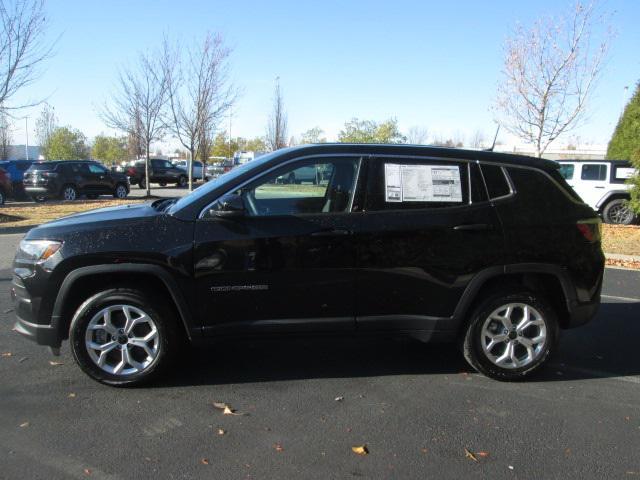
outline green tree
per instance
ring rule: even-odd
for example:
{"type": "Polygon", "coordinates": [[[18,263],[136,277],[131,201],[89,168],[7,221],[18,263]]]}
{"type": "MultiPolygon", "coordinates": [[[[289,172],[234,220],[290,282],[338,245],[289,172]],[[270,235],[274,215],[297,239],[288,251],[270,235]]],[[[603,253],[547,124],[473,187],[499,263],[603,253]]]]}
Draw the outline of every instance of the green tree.
{"type": "Polygon", "coordinates": [[[242,149],[247,151],[262,152],[266,152],[267,148],[265,140],[263,137],[256,137],[252,139],[245,140],[242,146],[242,149]]]}
{"type": "MultiPolygon", "coordinates": [[[[627,104],[619,120],[612,137],[608,145],[607,156],[608,159],[618,159],[631,160],[633,154],[640,150],[640,82],[639,82],[633,95],[627,104]]],[[[640,161],[636,161],[636,165],[640,167],[640,161]]]]}
{"type": "MultiPolygon", "coordinates": [[[[629,179],[628,183],[632,185],[631,193],[630,207],[636,214],[640,214],[640,173],[629,179]]],[[[640,148],[634,152],[631,158],[632,162],[636,167],[640,172],[640,148]]]]}
{"type": "Polygon", "coordinates": [[[326,143],[327,139],[323,136],[324,132],[320,127],[316,126],[316,127],[310,129],[303,133],[302,133],[300,141],[301,144],[309,144],[326,143]]]}
{"type": "Polygon", "coordinates": [[[70,127],[57,127],[51,134],[48,140],[42,148],[42,152],[47,160],[70,160],[85,159],[89,158],[90,150],[86,143],[86,138],[84,134],[78,130],[70,127]]]}
{"type": "Polygon", "coordinates": [[[345,123],[344,129],[340,131],[338,138],[339,142],[348,143],[384,143],[397,144],[406,142],[406,137],[401,134],[398,127],[396,118],[392,118],[384,122],[380,123],[370,120],[361,120],[355,118],[345,123]]]}
{"type": "Polygon", "coordinates": [[[126,140],[127,139],[113,136],[107,136],[102,134],[95,137],[91,154],[93,158],[107,164],[114,164],[127,158],[127,153],[126,140]]]}

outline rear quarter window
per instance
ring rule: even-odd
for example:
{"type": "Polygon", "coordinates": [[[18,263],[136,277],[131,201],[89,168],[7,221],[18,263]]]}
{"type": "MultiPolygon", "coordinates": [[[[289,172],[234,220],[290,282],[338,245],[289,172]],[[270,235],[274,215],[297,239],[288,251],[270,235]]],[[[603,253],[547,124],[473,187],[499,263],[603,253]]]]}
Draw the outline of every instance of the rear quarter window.
{"type": "Polygon", "coordinates": [[[545,218],[557,214],[561,214],[566,210],[566,206],[571,203],[571,198],[580,199],[566,183],[558,171],[547,172],[548,176],[539,170],[520,168],[507,168],[508,173],[515,186],[519,201],[527,205],[528,209],[526,215],[545,218]]]}
{"type": "Polygon", "coordinates": [[[494,199],[506,196],[511,193],[511,189],[502,167],[493,165],[483,165],[481,167],[488,193],[490,198],[494,199]]]}

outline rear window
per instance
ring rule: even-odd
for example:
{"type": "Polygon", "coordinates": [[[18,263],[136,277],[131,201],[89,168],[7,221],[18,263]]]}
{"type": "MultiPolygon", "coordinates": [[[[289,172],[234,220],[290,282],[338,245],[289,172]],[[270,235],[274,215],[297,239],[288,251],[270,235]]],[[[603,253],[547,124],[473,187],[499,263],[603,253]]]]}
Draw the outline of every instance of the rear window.
{"type": "Polygon", "coordinates": [[[491,199],[493,199],[509,195],[511,191],[509,184],[502,167],[491,165],[482,165],[482,171],[489,195],[491,199]]]}
{"type": "Polygon", "coordinates": [[[593,181],[601,181],[606,180],[607,172],[607,165],[603,164],[584,164],[582,167],[581,178],[582,180],[593,181]]]}
{"type": "Polygon", "coordinates": [[[57,163],[47,162],[38,162],[33,164],[29,167],[28,171],[51,171],[56,169],[57,163]]]}

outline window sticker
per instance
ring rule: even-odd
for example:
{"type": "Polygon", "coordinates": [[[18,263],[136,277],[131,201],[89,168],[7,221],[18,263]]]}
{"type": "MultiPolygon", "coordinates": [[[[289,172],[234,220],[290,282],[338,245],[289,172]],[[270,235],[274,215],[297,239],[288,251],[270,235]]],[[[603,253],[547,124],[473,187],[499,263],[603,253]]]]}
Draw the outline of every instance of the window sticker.
{"type": "Polygon", "coordinates": [[[385,198],[387,202],[462,202],[462,192],[459,166],[431,165],[407,165],[385,164],[385,198]]]}
{"type": "Polygon", "coordinates": [[[615,174],[616,179],[628,179],[634,176],[634,170],[633,168],[623,167],[618,167],[615,174]]]}

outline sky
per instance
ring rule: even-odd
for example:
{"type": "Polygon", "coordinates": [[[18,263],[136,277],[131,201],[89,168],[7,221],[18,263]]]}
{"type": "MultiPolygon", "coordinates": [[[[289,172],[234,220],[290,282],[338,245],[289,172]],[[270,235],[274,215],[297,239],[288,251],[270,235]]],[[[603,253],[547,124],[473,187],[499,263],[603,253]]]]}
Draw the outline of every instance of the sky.
{"type": "MultiPolygon", "coordinates": [[[[230,58],[231,77],[242,93],[231,115],[232,136],[256,137],[264,135],[276,77],[280,81],[288,115],[289,135],[297,135],[318,125],[332,141],[346,121],[354,117],[382,121],[394,116],[404,131],[413,126],[424,127],[431,136],[451,137],[457,133],[469,137],[478,129],[491,138],[495,129],[491,108],[502,69],[504,40],[518,22],[529,26],[538,16],[558,14],[570,6],[570,0],[421,1],[329,0],[318,2],[299,0],[242,1],[196,0],[169,1],[161,0],[47,0],[48,42],[58,38],[54,56],[48,60],[39,79],[19,94],[15,101],[45,98],[55,109],[60,123],[82,130],[89,139],[100,133],[116,133],[105,126],[98,113],[113,94],[119,70],[134,62],[139,52],[157,49],[164,35],[187,43],[202,40],[207,32],[220,33],[233,51],[230,58]]],[[[586,143],[606,144],[640,74],[640,0],[601,0],[601,8],[609,12],[615,34],[606,68],[590,106],[588,123],[573,133],[586,143]]],[[[18,113],[28,116],[29,139],[33,142],[33,128],[40,106],[18,113]]],[[[14,143],[24,143],[25,120],[15,121],[14,143]]],[[[502,141],[512,140],[503,132],[502,141]]]]}

